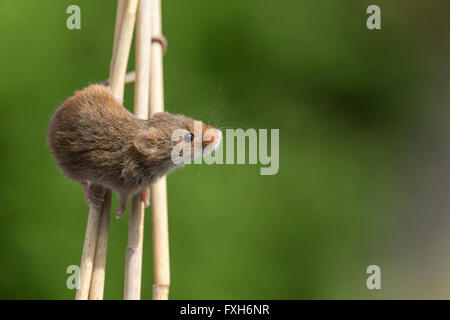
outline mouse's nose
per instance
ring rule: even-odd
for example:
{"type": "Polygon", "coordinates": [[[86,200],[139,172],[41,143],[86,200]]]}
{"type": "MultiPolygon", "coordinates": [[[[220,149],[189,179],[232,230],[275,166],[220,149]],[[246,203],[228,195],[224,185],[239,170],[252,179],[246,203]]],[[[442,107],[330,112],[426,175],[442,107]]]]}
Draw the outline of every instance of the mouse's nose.
{"type": "Polygon", "coordinates": [[[213,128],[211,128],[206,131],[203,145],[204,149],[207,145],[212,145],[214,149],[219,145],[222,137],[222,134],[220,130],[213,128]]]}
{"type": "Polygon", "coordinates": [[[217,129],[217,141],[220,142],[222,138],[222,134],[221,130],[217,129]]]}

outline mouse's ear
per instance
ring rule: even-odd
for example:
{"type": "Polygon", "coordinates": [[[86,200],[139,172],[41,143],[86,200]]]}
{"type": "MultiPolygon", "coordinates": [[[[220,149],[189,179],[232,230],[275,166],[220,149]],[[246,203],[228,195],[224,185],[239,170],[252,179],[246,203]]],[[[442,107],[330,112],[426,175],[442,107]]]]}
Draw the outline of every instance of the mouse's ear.
{"type": "Polygon", "coordinates": [[[156,140],[157,134],[157,129],[152,127],[144,131],[139,132],[137,136],[135,137],[134,141],[134,145],[138,152],[145,156],[150,157],[154,155],[157,151],[158,150],[157,145],[157,138],[156,140]]]}

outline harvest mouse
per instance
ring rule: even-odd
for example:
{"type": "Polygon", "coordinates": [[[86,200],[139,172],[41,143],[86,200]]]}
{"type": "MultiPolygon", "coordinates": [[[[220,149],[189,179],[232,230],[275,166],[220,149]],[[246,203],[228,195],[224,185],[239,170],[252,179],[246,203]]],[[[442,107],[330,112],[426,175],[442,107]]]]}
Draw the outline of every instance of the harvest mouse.
{"type": "MultiPolygon", "coordinates": [[[[82,184],[86,201],[90,206],[99,207],[103,202],[103,194],[99,194],[95,186],[99,185],[117,191],[120,204],[117,217],[121,217],[126,207],[128,197],[141,192],[141,198],[148,207],[149,201],[148,186],[171,170],[179,166],[172,159],[172,150],[181,144],[194,149],[194,140],[201,139],[199,156],[217,148],[222,138],[221,131],[197,120],[183,115],[177,115],[164,112],[155,114],[148,120],[139,119],[122,106],[107,87],[99,84],[93,84],[82,90],[78,91],[58,108],[52,118],[48,133],[48,143],[59,167],[67,177],[82,184]],[[183,129],[185,133],[177,139],[173,139],[173,131],[183,129]],[[201,123],[200,138],[194,127],[194,123],[201,123]]],[[[180,152],[180,156],[194,159],[194,154],[180,152]]]]}

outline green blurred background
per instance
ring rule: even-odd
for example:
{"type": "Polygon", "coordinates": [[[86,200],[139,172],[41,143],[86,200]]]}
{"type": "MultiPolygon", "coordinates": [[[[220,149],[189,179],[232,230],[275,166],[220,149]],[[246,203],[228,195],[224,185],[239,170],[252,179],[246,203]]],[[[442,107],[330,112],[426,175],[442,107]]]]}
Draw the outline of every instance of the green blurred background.
{"type": "MultiPolygon", "coordinates": [[[[215,120],[228,128],[280,128],[280,170],[275,176],[260,176],[260,165],[193,165],[177,170],[168,176],[168,189],[172,287],[171,299],[309,299],[450,298],[450,224],[448,192],[450,188],[449,119],[450,40],[449,1],[230,0],[163,0],[163,30],[170,44],[164,61],[166,111],[186,114],[206,120],[215,113],[215,120]],[[366,28],[366,9],[371,3],[381,6],[382,29],[371,31],[366,28]],[[366,268],[373,264],[381,266],[381,290],[366,289],[366,268]]],[[[76,90],[107,78],[111,54],[116,6],[114,1],[63,0],[29,1],[17,0],[0,3],[0,151],[1,178],[0,183],[0,299],[74,299],[75,292],[66,288],[66,267],[80,262],[88,211],[80,185],[62,177],[46,145],[46,132],[52,112],[76,90]],[[81,6],[81,30],[66,29],[66,8],[73,3],[81,6]]],[[[105,299],[123,298],[123,276],[129,212],[122,220],[111,219],[105,290],[105,299]]],[[[145,225],[142,298],[151,299],[152,271],[151,218],[147,213],[145,225]]],[[[126,88],[125,106],[132,110],[133,84],[126,88]]],[[[129,69],[135,64],[132,52],[129,69]]]]}

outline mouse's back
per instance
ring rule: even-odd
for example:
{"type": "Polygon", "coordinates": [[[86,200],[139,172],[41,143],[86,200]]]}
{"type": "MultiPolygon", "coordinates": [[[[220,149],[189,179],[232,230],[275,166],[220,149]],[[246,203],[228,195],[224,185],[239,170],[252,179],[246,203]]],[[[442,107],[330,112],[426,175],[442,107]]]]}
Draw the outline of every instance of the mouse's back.
{"type": "Polygon", "coordinates": [[[136,118],[121,105],[107,88],[101,85],[95,84],[77,92],[60,106],[52,117],[48,133],[48,144],[59,166],[65,174],[74,179],[79,180],[77,176],[84,170],[98,170],[103,163],[113,163],[111,157],[120,157],[120,153],[125,152],[136,133],[136,118]]]}

